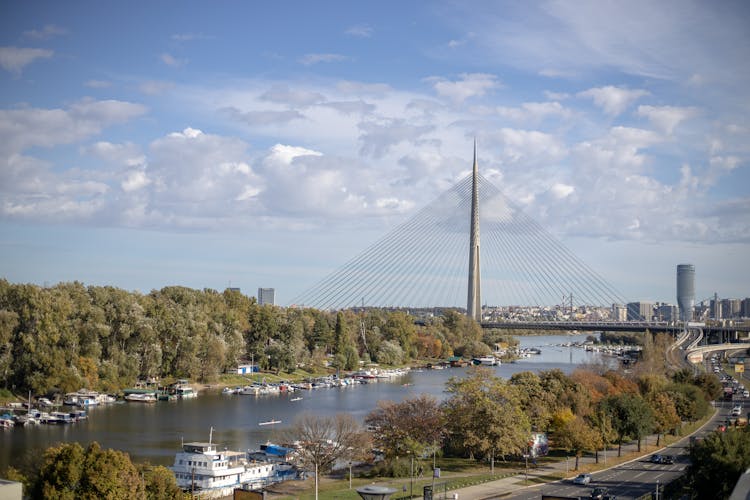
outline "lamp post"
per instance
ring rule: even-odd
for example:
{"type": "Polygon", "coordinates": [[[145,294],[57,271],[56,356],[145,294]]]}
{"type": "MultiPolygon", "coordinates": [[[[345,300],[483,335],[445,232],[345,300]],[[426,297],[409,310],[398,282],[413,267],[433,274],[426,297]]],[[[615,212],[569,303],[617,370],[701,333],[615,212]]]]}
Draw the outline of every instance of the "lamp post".
{"type": "Polygon", "coordinates": [[[397,491],[396,489],[382,486],[370,485],[362,487],[356,489],[357,492],[363,500],[388,500],[391,495],[397,491]]]}
{"type": "Polygon", "coordinates": [[[412,453],[411,457],[410,476],[410,499],[413,498],[413,491],[414,471],[414,456],[412,453]]]}
{"type": "Polygon", "coordinates": [[[352,487],[352,463],[350,459],[349,464],[349,488],[351,491],[352,487]]]}

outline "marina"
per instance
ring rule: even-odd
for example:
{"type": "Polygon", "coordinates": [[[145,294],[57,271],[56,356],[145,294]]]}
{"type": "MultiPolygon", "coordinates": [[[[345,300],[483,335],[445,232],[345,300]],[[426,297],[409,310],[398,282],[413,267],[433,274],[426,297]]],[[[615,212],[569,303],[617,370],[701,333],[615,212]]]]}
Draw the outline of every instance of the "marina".
{"type": "MultiPolygon", "coordinates": [[[[175,451],[183,443],[206,435],[207,429],[214,427],[214,441],[235,450],[255,450],[261,445],[278,439],[277,432],[293,424],[299,413],[308,412],[323,416],[332,416],[338,413],[349,413],[361,422],[380,400],[398,401],[422,394],[429,394],[439,399],[445,398],[444,388],[448,378],[465,376],[467,367],[443,369],[419,369],[384,378],[360,378],[358,382],[330,379],[300,384],[291,391],[253,395],[225,394],[220,388],[200,391],[200,396],[168,402],[99,404],[86,409],[88,419],[68,424],[18,426],[0,431],[0,468],[17,463],[33,453],[39,453],[55,443],[76,441],[84,445],[96,440],[104,448],[112,448],[128,452],[134,461],[148,461],[155,464],[173,465],[175,451]],[[280,420],[279,424],[259,426],[258,422],[266,422],[280,420]]],[[[490,368],[498,375],[507,378],[518,372],[560,369],[568,373],[584,363],[599,363],[604,359],[601,353],[588,351],[580,347],[562,347],[563,343],[583,342],[587,335],[520,336],[520,348],[539,348],[542,353],[490,368]]],[[[66,413],[80,408],[70,407],[66,413]]]]}

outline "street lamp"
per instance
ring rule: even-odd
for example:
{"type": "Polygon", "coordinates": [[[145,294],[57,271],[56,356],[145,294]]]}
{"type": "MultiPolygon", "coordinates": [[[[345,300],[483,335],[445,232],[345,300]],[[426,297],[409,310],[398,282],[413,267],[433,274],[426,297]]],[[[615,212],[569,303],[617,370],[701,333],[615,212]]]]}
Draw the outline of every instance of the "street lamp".
{"type": "Polygon", "coordinates": [[[391,495],[397,491],[396,489],[383,486],[369,485],[355,489],[363,500],[388,500],[391,495]]]}

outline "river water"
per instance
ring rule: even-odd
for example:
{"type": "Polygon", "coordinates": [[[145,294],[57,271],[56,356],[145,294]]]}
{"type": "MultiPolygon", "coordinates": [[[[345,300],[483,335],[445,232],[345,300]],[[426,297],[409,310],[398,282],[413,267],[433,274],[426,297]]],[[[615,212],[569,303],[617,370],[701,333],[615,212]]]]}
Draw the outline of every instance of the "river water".
{"type": "MultiPolygon", "coordinates": [[[[445,398],[444,387],[448,378],[466,376],[467,368],[452,369],[413,371],[391,380],[345,387],[296,392],[288,395],[264,396],[223,395],[219,392],[203,391],[198,398],[153,404],[121,403],[91,408],[88,420],[65,426],[37,425],[0,431],[0,471],[8,465],[19,465],[39,451],[60,442],[78,442],[84,445],[96,440],[104,448],[112,448],[128,452],[134,461],[170,466],[183,441],[206,441],[209,437],[209,430],[213,427],[213,442],[231,449],[257,449],[260,444],[275,440],[281,429],[290,425],[299,414],[308,412],[320,415],[350,414],[360,421],[382,400],[398,401],[421,394],[431,394],[438,398],[445,398]],[[279,419],[281,424],[262,426],[258,423],[279,419]]],[[[522,371],[539,371],[557,368],[569,373],[582,364],[601,362],[599,355],[579,348],[560,346],[566,343],[584,341],[586,334],[576,335],[530,336],[519,337],[521,347],[540,347],[542,354],[492,368],[498,375],[505,378],[522,371]]]]}

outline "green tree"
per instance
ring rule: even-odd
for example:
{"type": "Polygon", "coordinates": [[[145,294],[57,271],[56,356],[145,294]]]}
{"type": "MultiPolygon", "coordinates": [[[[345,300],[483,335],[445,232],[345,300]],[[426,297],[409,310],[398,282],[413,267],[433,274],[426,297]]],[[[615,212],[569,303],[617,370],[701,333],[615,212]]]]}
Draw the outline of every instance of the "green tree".
{"type": "Polygon", "coordinates": [[[68,443],[48,449],[43,457],[38,477],[31,488],[31,496],[37,498],[62,499],[98,499],[103,498],[128,500],[145,497],[145,486],[136,468],[127,454],[113,450],[103,450],[95,441],[84,450],[78,443],[68,443]]]}
{"type": "Polygon", "coordinates": [[[177,484],[174,473],[164,466],[155,466],[148,464],[143,464],[136,467],[143,478],[145,485],[145,499],[152,500],[185,499],[190,498],[190,495],[183,493],[177,484]]]}
{"type": "Polygon", "coordinates": [[[627,393],[622,393],[604,399],[602,403],[611,416],[613,428],[617,434],[618,450],[618,456],[621,456],[621,448],[623,440],[627,437],[637,439],[638,445],[638,451],[641,451],[641,439],[653,429],[654,425],[654,419],[652,411],[650,407],[643,398],[639,395],[627,393]]]}
{"type": "Polygon", "coordinates": [[[693,492],[695,498],[728,498],[742,473],[750,467],[750,433],[745,429],[729,429],[725,432],[711,432],[707,437],[690,448],[691,465],[688,474],[693,492]]]}
{"type": "Polygon", "coordinates": [[[524,453],[531,432],[527,417],[522,411],[514,391],[503,380],[496,376],[487,368],[471,368],[469,376],[460,379],[452,377],[445,386],[450,396],[443,404],[443,408],[449,439],[454,446],[472,456],[480,456],[492,458],[524,453]]]}

